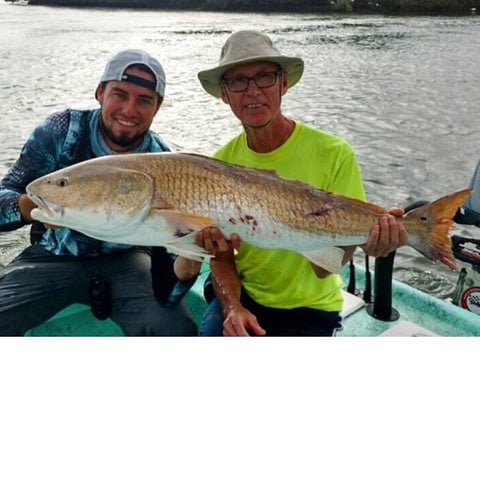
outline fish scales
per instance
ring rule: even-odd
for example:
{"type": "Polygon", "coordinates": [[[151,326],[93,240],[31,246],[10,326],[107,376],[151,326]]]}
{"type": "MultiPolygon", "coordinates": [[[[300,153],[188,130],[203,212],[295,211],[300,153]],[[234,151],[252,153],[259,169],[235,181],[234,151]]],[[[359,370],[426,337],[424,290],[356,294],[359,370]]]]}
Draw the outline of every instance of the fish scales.
{"type": "MultiPolygon", "coordinates": [[[[233,177],[231,166],[221,163],[221,169],[217,167],[218,161],[211,162],[200,159],[205,170],[212,168],[219,172],[219,178],[215,179],[213,188],[218,189],[218,185],[226,186],[227,192],[235,192],[233,203],[242,212],[233,225],[243,224],[245,217],[256,219],[256,232],[266,231],[270,235],[265,242],[259,241],[261,246],[280,247],[284,238],[294,236],[299,237],[302,231],[302,243],[312,248],[337,241],[345,245],[364,243],[372,226],[378,222],[379,215],[387,212],[376,206],[373,212],[364,208],[365,203],[352,206],[352,200],[329,194],[301,183],[281,178],[272,172],[255,170],[253,176],[251,170],[240,167],[233,177]],[[325,239],[321,242],[317,241],[319,232],[325,239]],[[281,225],[282,234],[279,229],[281,225]]],[[[256,234],[248,228],[244,233],[250,239],[256,234]]],[[[233,233],[233,228],[223,225],[229,233],[233,233]]],[[[220,205],[215,205],[212,211],[217,211],[220,205]]],[[[207,174],[207,178],[214,177],[207,174]]]]}
{"type": "MultiPolygon", "coordinates": [[[[191,158],[186,163],[174,158],[165,158],[163,170],[170,181],[166,182],[169,188],[162,191],[162,197],[174,205],[196,213],[210,215],[214,212],[221,212],[231,209],[232,205],[238,208],[248,209],[251,213],[268,212],[270,219],[281,224],[317,233],[330,231],[336,234],[349,234],[353,232],[364,235],[378,220],[379,213],[373,213],[357,208],[355,212],[349,212],[348,208],[352,208],[350,203],[344,205],[340,200],[325,192],[321,192],[298,182],[285,180],[271,173],[255,170],[255,174],[242,167],[232,175],[232,166],[201,157],[197,157],[198,163],[192,168],[191,158]]],[[[381,209],[382,215],[386,211],[381,209]]]]}

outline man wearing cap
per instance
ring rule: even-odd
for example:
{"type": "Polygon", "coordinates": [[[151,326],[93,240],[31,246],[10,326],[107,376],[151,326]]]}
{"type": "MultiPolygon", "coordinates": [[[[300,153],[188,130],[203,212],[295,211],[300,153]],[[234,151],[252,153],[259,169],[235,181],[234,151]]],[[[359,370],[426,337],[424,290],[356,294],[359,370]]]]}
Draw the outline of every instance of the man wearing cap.
{"type": "MultiPolygon", "coordinates": [[[[281,176],[302,181],[316,187],[361,200],[365,199],[360,171],[352,148],[345,140],[287,117],[281,111],[282,96],[301,79],[304,67],[303,59],[282,55],[273,44],[269,37],[257,31],[240,31],[231,35],[222,48],[219,63],[216,67],[199,72],[198,77],[204,89],[213,96],[222,99],[242,123],[243,131],[215,153],[213,157],[234,164],[277,171],[281,176]]],[[[216,246],[218,251],[211,263],[212,283],[216,298],[210,302],[199,330],[200,335],[223,335],[231,336],[258,335],[331,335],[340,327],[342,302],[340,276],[313,264],[295,252],[255,248],[235,238],[230,239],[238,248],[223,252],[226,240],[217,229],[207,229],[197,236],[197,242],[209,250],[216,246]]],[[[383,217],[373,229],[364,250],[371,256],[384,256],[399,246],[406,244],[407,235],[403,226],[391,215],[383,217]]],[[[345,262],[353,256],[354,246],[331,250],[345,262]]],[[[402,215],[402,209],[391,209],[391,214],[402,215]]]]}
{"type": "MultiPolygon", "coordinates": [[[[120,326],[127,335],[196,335],[196,328],[189,315],[188,310],[181,299],[193,282],[198,271],[198,263],[179,257],[173,258],[161,247],[152,249],[152,258],[149,249],[104,242],[90,238],[73,230],[33,223],[31,236],[32,244],[0,272],[0,335],[22,335],[28,330],[44,322],[72,303],[91,303],[93,312],[101,319],[108,316],[120,326]]],[[[35,206],[24,192],[27,184],[36,178],[65,167],[95,157],[113,154],[169,151],[168,146],[150,127],[165,95],[165,73],[160,63],[145,51],[132,49],[119,52],[107,64],[95,92],[100,108],[89,110],[76,110],[70,109],[52,114],[31,133],[18,158],[0,183],[0,231],[12,230],[33,222],[30,213],[35,206]]]]}

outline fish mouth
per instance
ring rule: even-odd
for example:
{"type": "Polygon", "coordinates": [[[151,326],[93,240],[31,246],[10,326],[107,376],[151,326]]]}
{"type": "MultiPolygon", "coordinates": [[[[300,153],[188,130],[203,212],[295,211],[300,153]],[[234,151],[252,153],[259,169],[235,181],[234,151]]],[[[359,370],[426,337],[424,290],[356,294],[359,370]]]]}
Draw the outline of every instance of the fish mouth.
{"type": "Polygon", "coordinates": [[[37,206],[40,211],[46,216],[50,218],[58,218],[62,216],[63,212],[63,208],[56,204],[49,202],[45,200],[41,197],[27,192],[29,197],[37,206]]]}

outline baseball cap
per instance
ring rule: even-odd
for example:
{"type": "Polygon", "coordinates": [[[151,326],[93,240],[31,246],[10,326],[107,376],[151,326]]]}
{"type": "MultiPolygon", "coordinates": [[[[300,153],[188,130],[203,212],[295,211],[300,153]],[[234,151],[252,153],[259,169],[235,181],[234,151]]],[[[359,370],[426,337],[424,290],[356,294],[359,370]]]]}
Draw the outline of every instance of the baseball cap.
{"type": "Polygon", "coordinates": [[[164,98],[166,81],[165,73],[160,63],[146,51],[139,49],[129,49],[121,51],[112,57],[106,65],[105,69],[101,78],[100,82],[105,82],[113,80],[118,81],[127,81],[149,89],[156,92],[160,97],[164,98]],[[141,64],[149,68],[152,72],[155,78],[155,83],[134,75],[129,75],[124,72],[133,64],[141,64]]]}

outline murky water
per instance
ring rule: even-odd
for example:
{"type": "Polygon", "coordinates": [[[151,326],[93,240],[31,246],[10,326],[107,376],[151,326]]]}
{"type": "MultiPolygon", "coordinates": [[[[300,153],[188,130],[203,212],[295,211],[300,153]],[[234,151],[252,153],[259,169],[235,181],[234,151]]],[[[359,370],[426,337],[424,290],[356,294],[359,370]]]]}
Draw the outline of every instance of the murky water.
{"type": "MultiPolygon", "coordinates": [[[[284,111],[294,117],[344,137],[353,145],[361,165],[369,199],[383,206],[404,206],[418,199],[431,200],[449,192],[466,187],[480,156],[480,63],[477,56],[480,39],[480,16],[450,17],[406,17],[295,15],[249,15],[225,13],[79,9],[12,5],[0,2],[0,104],[3,115],[0,133],[0,176],[14,162],[29,132],[49,113],[67,107],[95,107],[94,91],[106,61],[115,52],[124,48],[144,48],[159,57],[167,73],[166,101],[152,126],[177,149],[208,154],[239,131],[239,126],[227,107],[203,92],[196,78],[197,71],[216,63],[221,45],[232,31],[245,28],[259,29],[268,33],[285,53],[302,56],[307,63],[303,80],[284,98],[284,111]]],[[[457,276],[441,265],[433,265],[410,248],[403,248],[397,253],[395,277],[440,297],[449,297],[457,276]]],[[[27,241],[28,229],[0,234],[0,265],[10,261],[27,241]]],[[[474,234],[472,230],[456,227],[456,232],[474,234]]]]}

